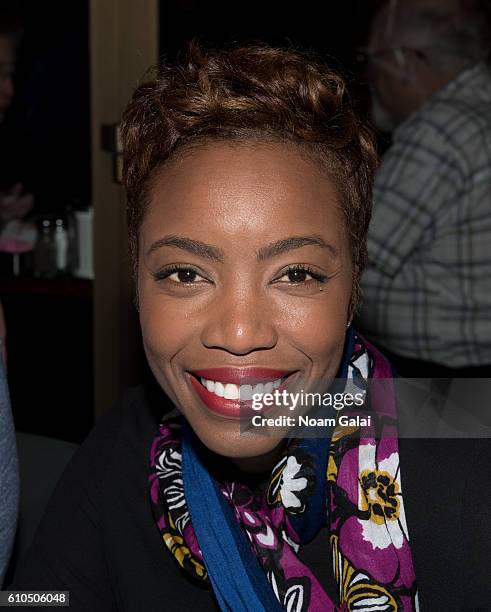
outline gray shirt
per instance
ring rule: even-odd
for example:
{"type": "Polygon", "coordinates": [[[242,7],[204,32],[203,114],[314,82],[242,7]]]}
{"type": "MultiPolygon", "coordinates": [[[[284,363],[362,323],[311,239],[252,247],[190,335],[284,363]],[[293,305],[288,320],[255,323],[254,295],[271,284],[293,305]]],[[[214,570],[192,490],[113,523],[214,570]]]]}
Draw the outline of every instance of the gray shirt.
{"type": "Polygon", "coordinates": [[[397,355],[458,368],[491,364],[491,73],[487,64],[479,64],[464,71],[399,126],[393,136],[393,143],[383,159],[374,184],[374,208],[368,239],[369,265],[362,279],[364,302],[358,326],[371,339],[397,355]]]}

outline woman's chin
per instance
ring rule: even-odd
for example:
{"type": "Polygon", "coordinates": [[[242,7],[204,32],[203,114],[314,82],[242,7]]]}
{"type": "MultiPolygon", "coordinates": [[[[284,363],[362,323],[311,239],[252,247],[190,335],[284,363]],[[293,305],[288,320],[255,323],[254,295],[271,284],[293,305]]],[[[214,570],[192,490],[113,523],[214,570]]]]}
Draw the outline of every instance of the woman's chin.
{"type": "Polygon", "coordinates": [[[212,452],[232,460],[239,459],[252,459],[270,455],[282,442],[282,438],[258,434],[241,430],[239,423],[235,422],[219,428],[210,428],[191,425],[195,433],[204,445],[212,452]]]}

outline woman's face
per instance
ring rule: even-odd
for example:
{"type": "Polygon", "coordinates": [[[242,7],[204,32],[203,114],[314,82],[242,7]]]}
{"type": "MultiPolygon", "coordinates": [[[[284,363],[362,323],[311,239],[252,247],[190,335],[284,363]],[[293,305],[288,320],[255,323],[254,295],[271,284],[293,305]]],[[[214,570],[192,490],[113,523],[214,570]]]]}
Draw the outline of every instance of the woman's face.
{"type": "Polygon", "coordinates": [[[139,235],[138,292],[144,346],[151,369],[163,389],[187,419],[200,440],[215,453],[236,459],[258,457],[273,452],[279,439],[240,431],[237,390],[241,398],[260,384],[286,387],[289,380],[301,378],[304,391],[321,379],[334,377],[342,356],[352,285],[352,267],[347,234],[334,185],[316,164],[291,145],[216,143],[190,151],[164,166],[153,183],[149,204],[139,235]]]}

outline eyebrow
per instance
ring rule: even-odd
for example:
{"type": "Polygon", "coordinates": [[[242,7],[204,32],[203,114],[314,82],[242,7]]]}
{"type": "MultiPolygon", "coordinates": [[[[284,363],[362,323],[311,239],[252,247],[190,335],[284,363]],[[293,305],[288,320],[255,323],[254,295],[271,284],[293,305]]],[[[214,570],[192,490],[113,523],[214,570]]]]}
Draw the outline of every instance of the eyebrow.
{"type": "MultiPolygon", "coordinates": [[[[305,236],[293,236],[279,240],[259,249],[257,253],[257,261],[263,261],[276,257],[287,252],[307,246],[315,246],[329,250],[333,256],[338,257],[338,250],[332,245],[324,240],[321,236],[315,235],[307,235],[305,236]]],[[[225,258],[223,250],[218,247],[196,240],[180,236],[173,235],[169,235],[160,239],[153,243],[147,252],[147,256],[162,247],[169,246],[178,248],[186,251],[192,254],[217,262],[223,263],[225,258]]]]}
{"type": "Polygon", "coordinates": [[[261,261],[277,256],[292,250],[301,248],[305,246],[315,246],[329,250],[333,256],[338,257],[338,250],[332,245],[324,240],[321,236],[315,235],[307,235],[305,236],[292,236],[275,242],[265,247],[259,248],[257,259],[261,261]]]}
{"type": "Polygon", "coordinates": [[[147,252],[147,257],[156,250],[162,247],[167,246],[175,247],[186,251],[192,254],[221,263],[224,261],[224,253],[220,248],[207,244],[203,242],[184,237],[173,235],[169,235],[160,239],[153,243],[147,252]]]}

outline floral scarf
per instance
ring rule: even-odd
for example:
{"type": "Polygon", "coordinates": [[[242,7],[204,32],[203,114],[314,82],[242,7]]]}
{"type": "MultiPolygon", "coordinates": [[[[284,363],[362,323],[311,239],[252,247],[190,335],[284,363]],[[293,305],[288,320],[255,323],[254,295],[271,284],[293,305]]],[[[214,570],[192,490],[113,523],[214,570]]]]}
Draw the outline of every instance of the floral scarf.
{"type": "MultiPolygon", "coordinates": [[[[418,610],[417,592],[402,495],[397,436],[396,410],[391,367],[382,355],[362,337],[353,332],[347,362],[347,378],[366,391],[365,406],[371,417],[371,426],[336,427],[330,439],[292,439],[286,447],[284,455],[274,468],[265,490],[253,489],[237,482],[219,482],[217,486],[230,506],[271,586],[281,608],[293,612],[375,610],[384,612],[418,610]],[[326,525],[332,565],[331,589],[325,590],[311,570],[300,560],[298,553],[302,545],[310,541],[326,525]],[[383,384],[367,388],[368,379],[383,379],[383,384]]],[[[178,417],[162,421],[151,448],[150,493],[152,508],[161,537],[178,564],[196,579],[209,583],[209,577],[192,522],[184,490],[182,467],[182,419],[178,417]]]]}

